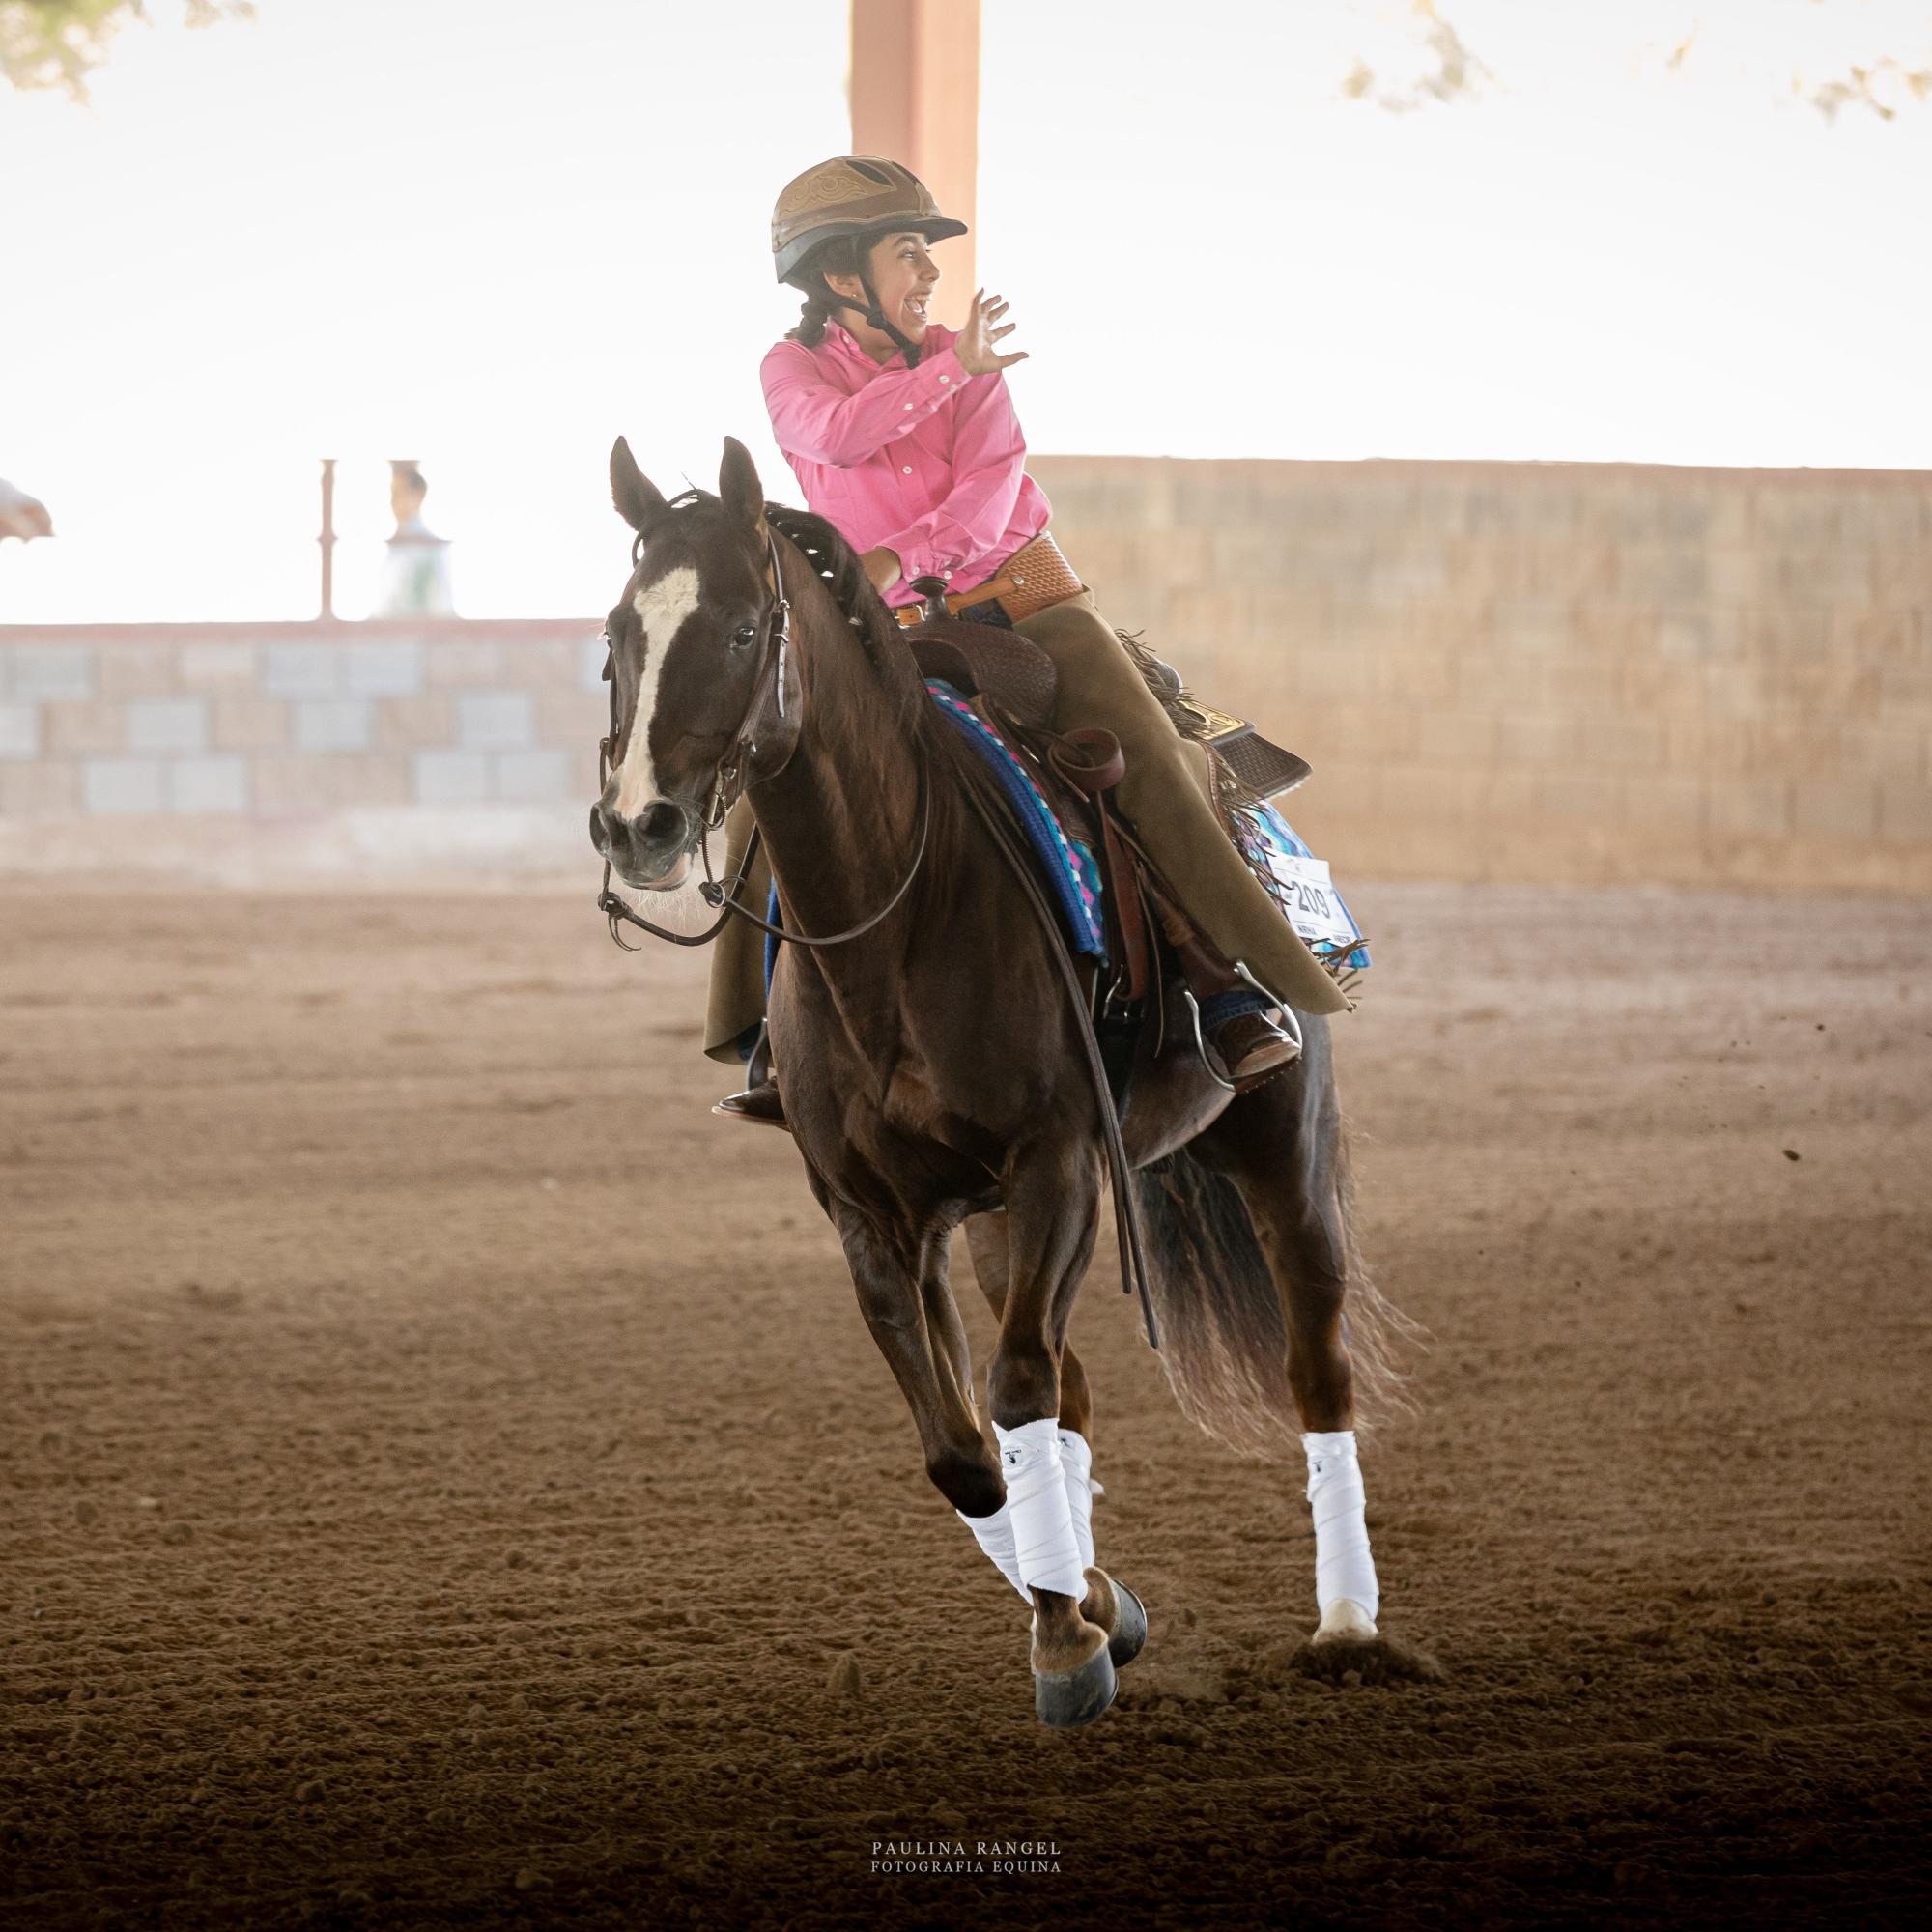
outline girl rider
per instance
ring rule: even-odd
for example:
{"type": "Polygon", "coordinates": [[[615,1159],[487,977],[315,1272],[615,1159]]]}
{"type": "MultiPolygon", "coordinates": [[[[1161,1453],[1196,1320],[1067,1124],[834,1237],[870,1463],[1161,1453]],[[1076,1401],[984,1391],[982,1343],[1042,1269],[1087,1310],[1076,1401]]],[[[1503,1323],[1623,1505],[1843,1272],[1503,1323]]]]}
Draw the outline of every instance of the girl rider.
{"type": "MultiPolygon", "coordinates": [[[[985,586],[992,612],[1049,652],[1059,670],[1054,728],[1103,725],[1121,739],[1127,773],[1114,795],[1161,872],[1186,887],[1186,912],[1212,943],[1297,1009],[1329,1014],[1350,1007],[1236,851],[1213,803],[1207,753],[1180,736],[1048,532],[1050,504],[1024,468],[1025,446],[1003,372],[1027,356],[996,347],[1012,329],[1002,298],[977,294],[964,328],[955,333],[928,318],[939,271],[928,247],[966,227],[943,216],[924,186],[898,163],[856,155],[826,161],[798,177],[780,195],[771,224],[778,277],[807,297],[799,325],[763,358],[762,383],[776,440],[800,480],[809,509],[826,518],[861,554],[868,579],[890,605],[918,605],[911,579],[944,576],[953,593],[985,586]]],[[[763,936],[734,921],[714,956],[705,1052],[735,1064],[764,1015],[763,936]]],[[[1252,992],[1222,994],[1203,1007],[1214,1047],[1231,1076],[1243,1083],[1293,1061],[1299,1049],[1252,992]]],[[[754,1063],[752,1087],[721,1103],[718,1112],[782,1125],[776,1088],[754,1063]]],[[[726,877],[734,871],[752,825],[749,802],[740,799],[728,823],[726,877]]],[[[766,888],[761,865],[750,882],[758,903],[766,888]]]]}

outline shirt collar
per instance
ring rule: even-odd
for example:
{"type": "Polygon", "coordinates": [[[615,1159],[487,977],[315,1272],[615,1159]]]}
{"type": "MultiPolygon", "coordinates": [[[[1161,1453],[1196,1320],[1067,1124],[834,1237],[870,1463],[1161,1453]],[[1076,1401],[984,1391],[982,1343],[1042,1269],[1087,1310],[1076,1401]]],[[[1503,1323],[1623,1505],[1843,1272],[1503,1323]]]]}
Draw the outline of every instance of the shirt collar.
{"type": "MultiPolygon", "coordinates": [[[[869,373],[875,374],[905,367],[903,351],[898,351],[884,364],[874,362],[851,332],[838,321],[827,319],[825,344],[840,355],[861,364],[869,373]]],[[[929,325],[924,343],[923,361],[942,353],[956,340],[955,332],[935,322],[929,325]]]]}
{"type": "Polygon", "coordinates": [[[852,332],[835,319],[827,322],[827,341],[841,355],[862,364],[869,372],[880,372],[896,366],[903,367],[903,351],[895,351],[893,357],[883,364],[874,362],[852,332]]]}

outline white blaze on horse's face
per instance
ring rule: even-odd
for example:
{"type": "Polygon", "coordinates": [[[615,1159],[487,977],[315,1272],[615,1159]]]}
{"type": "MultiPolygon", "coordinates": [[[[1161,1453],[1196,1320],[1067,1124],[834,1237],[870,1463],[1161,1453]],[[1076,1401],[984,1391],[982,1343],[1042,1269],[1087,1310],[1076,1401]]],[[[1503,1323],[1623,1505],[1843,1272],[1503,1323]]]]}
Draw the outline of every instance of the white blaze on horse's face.
{"type": "Polygon", "coordinates": [[[625,820],[636,819],[660,795],[650,752],[650,728],[664,668],[678,630],[698,607],[701,596],[697,571],[690,565],[673,569],[638,591],[632,602],[642,626],[642,659],[638,696],[623,760],[618,769],[614,811],[625,820]]]}

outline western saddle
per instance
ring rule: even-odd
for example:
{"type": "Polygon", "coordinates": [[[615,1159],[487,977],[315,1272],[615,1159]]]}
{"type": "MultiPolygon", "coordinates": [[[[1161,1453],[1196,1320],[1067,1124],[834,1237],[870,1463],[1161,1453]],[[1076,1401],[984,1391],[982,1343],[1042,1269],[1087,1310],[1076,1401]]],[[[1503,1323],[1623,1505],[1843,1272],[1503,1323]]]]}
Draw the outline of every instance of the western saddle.
{"type": "MultiPolygon", "coordinates": [[[[1170,1021],[1165,982],[1174,977],[1195,1013],[1209,996],[1242,989],[1243,980],[1197,928],[1108,797],[1124,773],[1123,753],[1111,732],[1090,728],[1059,733],[1049,726],[1058,688],[1058,669],[1048,652],[1015,630],[956,616],[946,608],[942,580],[921,577],[910,586],[925,600],[925,616],[906,629],[906,639],[923,678],[943,680],[959,693],[1034,779],[1070,833],[1088,841],[1101,866],[1110,969],[1095,989],[1095,1023],[1118,1108],[1125,1111],[1126,1077],[1151,995],[1163,1044],[1170,1021]]],[[[1236,791],[1263,798],[1293,787],[1310,773],[1306,762],[1258,735],[1251,724],[1195,701],[1174,669],[1125,638],[1122,640],[1182,735],[1200,741],[1236,779],[1236,791]]]]}

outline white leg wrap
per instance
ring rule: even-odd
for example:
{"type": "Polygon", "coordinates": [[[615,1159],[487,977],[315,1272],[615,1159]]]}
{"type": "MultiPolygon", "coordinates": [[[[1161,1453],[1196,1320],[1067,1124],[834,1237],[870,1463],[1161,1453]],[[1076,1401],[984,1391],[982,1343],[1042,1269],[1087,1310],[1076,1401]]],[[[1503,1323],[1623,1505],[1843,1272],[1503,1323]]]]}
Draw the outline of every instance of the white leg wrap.
{"type": "Polygon", "coordinates": [[[1020,1577],[1025,1586],[1070,1595],[1077,1604],[1086,1590],[1064,1473],[1056,1417],[1043,1417],[1010,1431],[993,1424],[1000,1450],[1020,1577]]]}
{"type": "Polygon", "coordinates": [[[956,1511],[988,1557],[1031,1606],[1033,1597],[1020,1576],[1009,1503],[1003,1503],[999,1510],[989,1516],[976,1519],[956,1511]]]}
{"type": "Polygon", "coordinates": [[[1365,1520],[1365,1491],[1359,1467],[1354,1432],[1304,1433],[1302,1440],[1309,1466],[1307,1496],[1312,1508],[1316,1537],[1318,1607],[1324,1615],[1333,1602],[1346,1597],[1360,1605],[1372,1621],[1378,1610],[1378,1590],[1365,1520]]]}
{"type": "Polygon", "coordinates": [[[1094,1492],[1091,1475],[1093,1455],[1091,1444],[1078,1433],[1061,1427],[1057,1432],[1061,1454],[1062,1468],[1079,1558],[1083,1569],[1094,1565],[1094,1547],[1091,1524],[1094,1492]]]}

